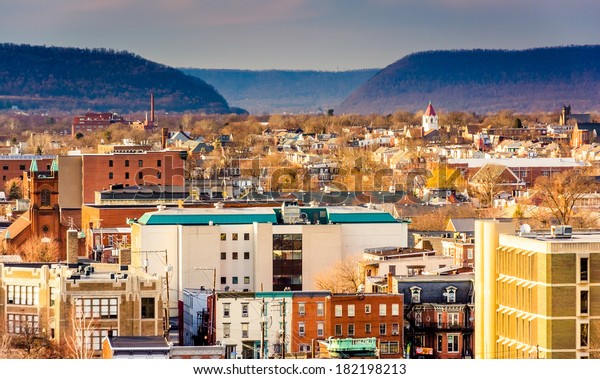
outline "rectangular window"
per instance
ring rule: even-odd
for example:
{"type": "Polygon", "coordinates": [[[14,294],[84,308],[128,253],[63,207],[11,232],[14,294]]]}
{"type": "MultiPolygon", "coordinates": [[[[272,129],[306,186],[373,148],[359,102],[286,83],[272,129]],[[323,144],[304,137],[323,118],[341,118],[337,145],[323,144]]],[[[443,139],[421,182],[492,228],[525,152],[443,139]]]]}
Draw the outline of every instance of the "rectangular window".
{"type": "Polygon", "coordinates": [[[220,255],[221,260],[226,260],[226,254],[227,256],[226,252],[221,252],[220,255]]]}
{"type": "Polygon", "coordinates": [[[125,179],[129,179],[129,172],[125,172],[125,179]]]}
{"type": "Polygon", "coordinates": [[[220,277],[220,282],[221,284],[225,284],[227,283],[226,281],[226,277],[220,277]]]}
{"type": "Polygon", "coordinates": [[[587,314],[588,312],[588,305],[589,291],[585,290],[581,290],[583,291],[580,291],[580,313],[583,314],[587,314]]]}
{"type": "Polygon", "coordinates": [[[366,323],[365,326],[365,334],[371,334],[372,330],[371,329],[371,325],[370,323],[366,323]]]}
{"type": "Polygon", "coordinates": [[[397,323],[392,323],[392,327],[391,332],[392,335],[399,335],[399,324],[397,323]]]}
{"type": "Polygon", "coordinates": [[[39,330],[39,315],[15,314],[7,314],[7,332],[10,333],[20,334],[25,333],[37,334],[39,330]]]}
{"type": "Polygon", "coordinates": [[[391,308],[392,316],[399,316],[399,304],[392,304],[392,310],[391,308]]]}
{"type": "Polygon", "coordinates": [[[321,337],[324,336],[324,323],[322,322],[317,322],[317,336],[321,337]]]}
{"type": "Polygon", "coordinates": [[[311,345],[307,344],[299,344],[299,351],[302,352],[310,352],[311,350],[311,345]]]}
{"type": "Polygon", "coordinates": [[[437,338],[437,351],[439,352],[443,352],[443,339],[442,335],[438,335],[437,338]]]}
{"type": "Polygon", "coordinates": [[[386,304],[380,304],[379,307],[379,315],[382,316],[386,316],[387,311],[387,307],[386,304]]]}
{"type": "Polygon", "coordinates": [[[460,336],[452,334],[447,336],[448,340],[448,341],[447,345],[448,349],[447,351],[450,353],[457,353],[459,350],[458,341],[458,337],[460,336]]]}
{"type": "Polygon", "coordinates": [[[249,336],[249,323],[243,323],[241,324],[242,334],[242,338],[248,338],[249,336]]]}
{"type": "Polygon", "coordinates": [[[384,323],[380,323],[379,326],[379,334],[382,335],[386,335],[386,324],[384,323]]]}
{"type": "Polygon", "coordinates": [[[371,312],[371,305],[369,304],[365,304],[365,314],[370,314],[371,312]]]}
{"type": "Polygon", "coordinates": [[[245,276],[244,279],[244,284],[250,284],[250,278],[249,276],[245,276]]]}
{"type": "Polygon", "coordinates": [[[233,252],[232,254],[232,258],[233,260],[237,260],[238,258],[238,252],[233,252]]]}
{"type": "Polygon", "coordinates": [[[141,301],[141,317],[145,319],[151,318],[155,318],[155,298],[142,298],[141,301]]]}
{"type": "Polygon", "coordinates": [[[443,325],[443,314],[440,312],[438,312],[437,315],[437,324],[438,328],[441,328],[443,325]]]}
{"type": "Polygon", "coordinates": [[[109,160],[108,164],[109,162],[108,166],[110,167],[113,167],[113,160],[109,160]]]}
{"type": "Polygon", "coordinates": [[[143,160],[138,160],[138,167],[143,167],[143,160]]]}
{"type": "Polygon", "coordinates": [[[589,258],[585,257],[581,257],[580,260],[580,281],[585,282],[589,281],[588,280],[588,266],[589,258]]]}
{"type": "Polygon", "coordinates": [[[114,173],[110,172],[108,174],[108,179],[113,179],[113,174],[114,173]]]}
{"type": "Polygon", "coordinates": [[[335,305],[335,317],[342,317],[343,314],[342,305],[335,305]]]}
{"type": "Polygon", "coordinates": [[[238,233],[232,233],[232,240],[237,241],[238,239],[238,233]]]}
{"type": "Polygon", "coordinates": [[[125,167],[129,167],[129,160],[125,160],[125,167]]]}
{"type": "Polygon", "coordinates": [[[355,332],[355,328],[354,324],[348,324],[348,336],[354,336],[355,332]]]}
{"type": "Polygon", "coordinates": [[[238,284],[238,278],[239,277],[236,276],[232,277],[232,284],[238,284]]]}
{"type": "Polygon", "coordinates": [[[250,252],[244,252],[244,258],[245,260],[249,260],[250,258],[250,252]]]}
{"type": "Polygon", "coordinates": [[[143,179],[143,172],[140,171],[138,174],[138,179],[143,179]]]}
{"type": "Polygon", "coordinates": [[[342,325],[340,324],[336,324],[335,327],[335,336],[342,336],[342,325]]]}
{"type": "Polygon", "coordinates": [[[245,241],[249,241],[250,239],[250,233],[244,233],[244,239],[245,241]]]}
{"type": "Polygon", "coordinates": [[[230,317],[230,303],[223,303],[223,317],[226,318],[230,317]]]}
{"type": "Polygon", "coordinates": [[[80,318],[84,317],[88,318],[105,319],[118,319],[118,298],[79,298],[75,300],[76,312],[76,317],[80,318]]]}
{"type": "Polygon", "coordinates": [[[459,324],[459,313],[457,312],[450,312],[447,314],[448,320],[448,325],[451,327],[460,325],[459,324]]]}
{"type": "Polygon", "coordinates": [[[54,306],[56,302],[56,300],[58,296],[58,292],[56,287],[50,287],[50,306],[54,306]]]}
{"type": "Polygon", "coordinates": [[[225,241],[226,239],[226,233],[221,233],[220,236],[221,241],[225,241]]]}
{"type": "Polygon", "coordinates": [[[248,303],[242,303],[242,317],[248,317],[248,311],[249,307],[248,303]]]}
{"type": "Polygon", "coordinates": [[[39,286],[29,286],[13,285],[9,285],[7,289],[7,304],[24,305],[39,305],[39,286]]]}
{"type": "Polygon", "coordinates": [[[347,311],[348,313],[348,317],[354,317],[355,315],[355,305],[353,304],[349,304],[348,307],[347,311]]]}
{"type": "Polygon", "coordinates": [[[580,347],[588,347],[589,338],[589,334],[588,332],[589,328],[589,324],[587,323],[581,323],[580,326],[580,347]]]}
{"type": "Polygon", "coordinates": [[[161,167],[162,165],[162,161],[161,160],[157,160],[157,164],[156,162],[157,167],[161,167]]]}
{"type": "Polygon", "coordinates": [[[303,322],[299,322],[298,325],[298,332],[300,336],[304,336],[305,334],[305,323],[303,322]]]}
{"type": "Polygon", "coordinates": [[[398,354],[399,352],[399,343],[396,341],[388,341],[386,342],[382,342],[380,346],[381,350],[381,354],[398,354]]]}
{"type": "Polygon", "coordinates": [[[317,305],[317,316],[324,316],[324,303],[322,302],[318,302],[317,305]]]}
{"type": "Polygon", "coordinates": [[[20,171],[22,171],[26,169],[26,166],[24,165],[20,165],[19,168],[20,171]]]}
{"type": "Polygon", "coordinates": [[[473,258],[474,249],[472,248],[467,248],[467,259],[472,260],[473,258]]]}
{"type": "Polygon", "coordinates": [[[230,338],[231,334],[231,324],[227,323],[224,323],[223,326],[223,338],[230,338]]]}
{"type": "Polygon", "coordinates": [[[305,303],[299,303],[298,306],[298,310],[299,316],[304,316],[305,314],[305,303]]]}

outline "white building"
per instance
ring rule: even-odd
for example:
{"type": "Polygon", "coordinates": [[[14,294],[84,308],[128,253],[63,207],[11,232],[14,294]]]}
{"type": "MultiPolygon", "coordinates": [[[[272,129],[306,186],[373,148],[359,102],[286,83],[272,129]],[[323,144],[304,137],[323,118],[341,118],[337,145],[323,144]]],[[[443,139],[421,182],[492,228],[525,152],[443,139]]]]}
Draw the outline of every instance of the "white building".
{"type": "Polygon", "coordinates": [[[292,204],[284,205],[280,208],[265,207],[168,209],[147,213],[132,225],[132,264],[168,280],[171,315],[175,315],[184,288],[212,288],[215,281],[217,290],[250,291],[312,290],[316,288],[316,276],[330,270],[338,262],[347,258],[360,260],[365,249],[381,246],[407,247],[408,223],[397,220],[389,213],[374,209],[353,206],[303,207],[292,204]]]}
{"type": "Polygon", "coordinates": [[[438,117],[430,101],[429,104],[425,112],[422,117],[422,123],[423,133],[427,133],[431,131],[439,129],[438,124],[438,117]]]}

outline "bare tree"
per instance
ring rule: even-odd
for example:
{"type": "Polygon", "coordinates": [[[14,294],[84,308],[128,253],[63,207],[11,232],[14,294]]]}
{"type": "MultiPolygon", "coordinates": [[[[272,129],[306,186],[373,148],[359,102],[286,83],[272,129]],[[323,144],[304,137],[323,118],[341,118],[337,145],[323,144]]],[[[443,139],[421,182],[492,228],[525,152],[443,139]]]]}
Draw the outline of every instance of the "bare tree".
{"type": "Polygon", "coordinates": [[[334,293],[353,293],[357,291],[364,278],[364,274],[361,263],[359,261],[348,258],[337,262],[331,270],[320,273],[316,277],[316,285],[319,290],[328,290],[334,293]]]}
{"type": "Polygon", "coordinates": [[[536,180],[534,188],[535,196],[541,200],[540,206],[547,207],[559,224],[567,225],[572,222],[575,211],[575,207],[578,201],[585,194],[591,192],[595,188],[595,184],[592,178],[583,174],[578,170],[571,170],[553,174],[547,177],[542,176],[536,180]]]}
{"type": "Polygon", "coordinates": [[[91,346],[92,336],[96,323],[94,318],[82,316],[78,317],[73,310],[71,317],[71,326],[69,334],[66,337],[66,348],[68,357],[75,359],[88,359],[93,358],[94,354],[93,346],[91,346]]]}
{"type": "Polygon", "coordinates": [[[41,238],[33,236],[26,240],[23,244],[15,249],[21,256],[24,262],[57,262],[60,258],[60,252],[58,243],[52,237],[48,237],[48,242],[43,241],[41,238]]]}

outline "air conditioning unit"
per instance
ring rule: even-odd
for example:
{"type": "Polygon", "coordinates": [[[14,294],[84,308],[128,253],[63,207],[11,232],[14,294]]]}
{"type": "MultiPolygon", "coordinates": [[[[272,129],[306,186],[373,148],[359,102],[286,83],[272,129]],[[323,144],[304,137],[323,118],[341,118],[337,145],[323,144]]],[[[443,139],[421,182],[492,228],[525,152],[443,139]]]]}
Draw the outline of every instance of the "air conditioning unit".
{"type": "Polygon", "coordinates": [[[568,225],[554,225],[556,226],[551,226],[551,234],[552,238],[571,238],[572,236],[572,226],[568,225]]]}

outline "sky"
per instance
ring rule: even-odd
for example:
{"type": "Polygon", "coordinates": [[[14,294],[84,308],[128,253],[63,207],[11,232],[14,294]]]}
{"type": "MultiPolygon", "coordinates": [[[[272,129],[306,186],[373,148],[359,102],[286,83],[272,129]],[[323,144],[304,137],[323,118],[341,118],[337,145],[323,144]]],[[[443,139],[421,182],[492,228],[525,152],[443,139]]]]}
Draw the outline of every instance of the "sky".
{"type": "Polygon", "coordinates": [[[600,44],[600,1],[594,0],[237,0],[0,0],[0,42],[6,43],[87,48],[104,48],[130,52],[152,61],[175,67],[263,70],[269,69],[342,71],[346,70],[385,67],[407,55],[418,51],[479,48],[492,49],[522,49],[551,46],[600,44]]]}

